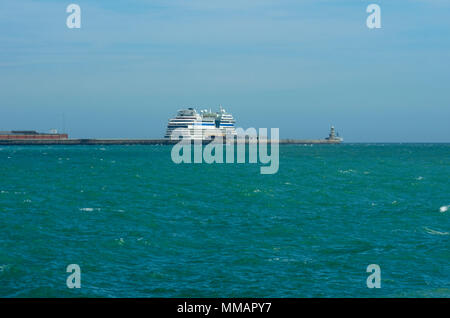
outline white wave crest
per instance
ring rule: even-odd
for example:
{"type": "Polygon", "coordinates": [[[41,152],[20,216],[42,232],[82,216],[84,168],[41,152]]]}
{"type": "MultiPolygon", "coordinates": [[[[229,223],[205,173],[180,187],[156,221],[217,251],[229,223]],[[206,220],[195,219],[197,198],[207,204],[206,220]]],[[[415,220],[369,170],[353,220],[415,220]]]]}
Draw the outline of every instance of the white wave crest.
{"type": "Polygon", "coordinates": [[[423,229],[425,229],[427,233],[434,235],[449,235],[449,233],[447,232],[443,232],[437,231],[426,227],[423,229]]]}
{"type": "Polygon", "coordinates": [[[87,207],[89,208],[80,208],[79,210],[84,212],[88,212],[99,211],[102,209],[98,208],[93,208],[87,207]]]}

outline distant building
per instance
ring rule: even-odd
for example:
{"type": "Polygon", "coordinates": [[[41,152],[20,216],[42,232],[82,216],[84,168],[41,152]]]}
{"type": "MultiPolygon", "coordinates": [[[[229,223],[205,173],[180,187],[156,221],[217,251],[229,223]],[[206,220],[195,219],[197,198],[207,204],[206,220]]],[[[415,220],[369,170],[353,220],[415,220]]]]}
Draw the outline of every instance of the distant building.
{"type": "Polygon", "coordinates": [[[53,130],[49,133],[41,133],[34,131],[0,131],[0,140],[64,140],[68,139],[68,134],[60,134],[55,130],[53,130]]]}

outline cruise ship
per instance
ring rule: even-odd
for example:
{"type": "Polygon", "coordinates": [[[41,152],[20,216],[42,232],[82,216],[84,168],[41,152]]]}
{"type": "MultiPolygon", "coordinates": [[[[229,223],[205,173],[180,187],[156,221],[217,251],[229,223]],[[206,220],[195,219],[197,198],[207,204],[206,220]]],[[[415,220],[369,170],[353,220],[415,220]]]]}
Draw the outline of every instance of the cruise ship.
{"type": "Polygon", "coordinates": [[[200,111],[200,114],[193,108],[182,109],[178,111],[177,116],[169,120],[165,136],[165,138],[172,139],[179,139],[179,137],[172,136],[172,133],[176,128],[184,138],[192,139],[207,140],[219,136],[223,137],[230,136],[236,136],[235,121],[232,115],[228,113],[221,106],[219,112],[215,112],[206,109],[200,111]]]}

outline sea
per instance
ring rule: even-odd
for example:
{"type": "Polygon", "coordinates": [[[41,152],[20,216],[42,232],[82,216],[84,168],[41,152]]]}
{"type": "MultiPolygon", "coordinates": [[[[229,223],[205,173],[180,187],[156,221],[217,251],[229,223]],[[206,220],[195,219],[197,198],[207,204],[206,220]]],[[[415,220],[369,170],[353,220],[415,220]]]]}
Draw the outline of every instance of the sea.
{"type": "Polygon", "coordinates": [[[450,297],[450,144],[358,144],[344,143],[335,145],[279,145],[279,171],[274,174],[260,174],[262,163],[222,164],[174,163],[171,158],[171,146],[0,146],[0,297],[450,297]],[[80,288],[69,288],[70,264],[79,265],[80,288]]]}

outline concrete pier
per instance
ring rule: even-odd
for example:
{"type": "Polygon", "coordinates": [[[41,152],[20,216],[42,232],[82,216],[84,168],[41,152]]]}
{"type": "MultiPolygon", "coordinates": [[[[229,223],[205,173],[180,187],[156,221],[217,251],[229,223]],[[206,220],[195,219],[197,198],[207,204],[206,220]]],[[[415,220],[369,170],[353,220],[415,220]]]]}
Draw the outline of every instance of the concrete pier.
{"type": "MultiPolygon", "coordinates": [[[[0,145],[173,145],[179,142],[178,140],[160,139],[75,139],[53,140],[40,140],[36,139],[32,140],[19,139],[11,140],[0,140],[0,145]]],[[[342,142],[338,140],[328,140],[324,139],[310,140],[286,139],[279,140],[279,144],[338,144],[342,142]]],[[[203,141],[204,145],[211,141],[203,141]]],[[[269,139],[267,143],[271,143],[269,139]]],[[[246,143],[248,143],[247,139],[246,143]]]]}

